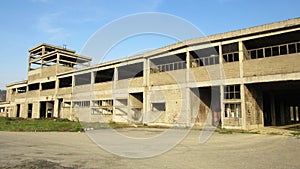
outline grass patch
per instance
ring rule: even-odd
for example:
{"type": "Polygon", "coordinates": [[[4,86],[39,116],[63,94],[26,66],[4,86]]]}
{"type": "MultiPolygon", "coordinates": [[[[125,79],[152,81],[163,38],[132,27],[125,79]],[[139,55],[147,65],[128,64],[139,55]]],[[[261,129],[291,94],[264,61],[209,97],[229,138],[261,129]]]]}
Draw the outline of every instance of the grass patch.
{"type": "Polygon", "coordinates": [[[296,126],[294,127],[288,128],[288,130],[291,130],[296,132],[300,132],[300,126],[296,126]]]}
{"type": "Polygon", "coordinates": [[[300,132],[292,132],[291,134],[294,136],[300,136],[300,132]]]}
{"type": "Polygon", "coordinates": [[[222,129],[218,130],[218,133],[221,134],[233,134],[233,132],[234,131],[225,129],[222,129]]]}
{"type": "Polygon", "coordinates": [[[229,134],[238,133],[253,134],[260,134],[260,132],[258,131],[250,131],[238,129],[225,129],[219,128],[221,129],[215,130],[220,134],[229,134]]]}
{"type": "Polygon", "coordinates": [[[79,122],[75,122],[63,119],[32,119],[14,118],[0,117],[0,131],[57,131],[66,132],[64,131],[73,132],[82,131],[82,128],[79,122]]]}
{"type": "Polygon", "coordinates": [[[275,132],[270,132],[266,134],[273,135],[283,135],[281,133],[275,132]]]}

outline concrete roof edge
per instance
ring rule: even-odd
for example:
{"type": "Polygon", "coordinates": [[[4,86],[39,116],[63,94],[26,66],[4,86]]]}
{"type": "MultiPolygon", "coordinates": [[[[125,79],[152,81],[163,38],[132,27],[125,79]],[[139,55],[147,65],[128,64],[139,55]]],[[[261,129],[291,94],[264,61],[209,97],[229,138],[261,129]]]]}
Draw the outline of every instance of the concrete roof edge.
{"type": "Polygon", "coordinates": [[[16,82],[6,85],[6,87],[10,87],[16,85],[23,84],[27,84],[28,82],[28,80],[24,80],[22,81],[16,82]]]}

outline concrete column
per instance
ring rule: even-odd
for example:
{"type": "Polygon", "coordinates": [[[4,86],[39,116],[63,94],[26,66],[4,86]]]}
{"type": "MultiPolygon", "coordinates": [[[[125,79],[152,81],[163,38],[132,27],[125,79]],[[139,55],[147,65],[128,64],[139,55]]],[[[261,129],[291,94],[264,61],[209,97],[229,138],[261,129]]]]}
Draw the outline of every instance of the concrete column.
{"type": "Polygon", "coordinates": [[[20,103],[20,117],[25,118],[26,118],[27,115],[26,110],[26,104],[23,102],[24,103],[20,103]]]}
{"type": "Polygon", "coordinates": [[[53,114],[53,118],[54,117],[58,118],[59,104],[59,103],[58,99],[55,99],[54,102],[53,114]]]}
{"type": "Polygon", "coordinates": [[[186,51],[186,64],[187,70],[189,70],[191,65],[191,56],[189,51],[187,49],[186,51]]]}
{"type": "Polygon", "coordinates": [[[118,69],[116,66],[114,69],[114,89],[117,87],[116,84],[118,80],[118,69]]]}
{"type": "Polygon", "coordinates": [[[60,54],[58,52],[57,54],[56,67],[56,71],[55,69],[56,73],[57,74],[58,74],[59,64],[60,58],[60,54]]]}
{"type": "Polygon", "coordinates": [[[240,41],[238,42],[239,56],[239,66],[240,70],[239,68],[240,72],[240,78],[243,78],[243,73],[244,75],[243,71],[243,67],[244,53],[244,46],[242,41],[240,41]]]}
{"type": "Polygon", "coordinates": [[[31,58],[31,54],[30,52],[28,59],[28,73],[30,71],[31,63],[30,62],[31,58]]]}
{"type": "Polygon", "coordinates": [[[143,124],[147,123],[145,122],[146,118],[145,117],[147,116],[148,108],[148,88],[149,84],[150,68],[149,59],[145,59],[144,62],[143,71],[144,69],[143,73],[144,71],[143,78],[143,84],[144,88],[143,97],[143,124]]]}
{"type": "Polygon", "coordinates": [[[42,46],[42,55],[45,55],[45,46],[42,46]]]}
{"type": "Polygon", "coordinates": [[[220,106],[221,110],[221,128],[225,127],[224,126],[224,124],[223,120],[225,116],[225,112],[224,99],[224,87],[222,84],[220,87],[220,104],[221,108],[220,106]]]}
{"type": "Polygon", "coordinates": [[[150,70],[149,72],[150,69],[148,65],[149,65],[148,61],[149,63],[148,59],[144,59],[143,66],[143,85],[144,87],[148,86],[148,82],[149,74],[150,70]]]}
{"type": "Polygon", "coordinates": [[[32,113],[33,111],[32,118],[40,118],[40,102],[38,101],[34,102],[33,101],[33,106],[32,113]]]}
{"type": "Polygon", "coordinates": [[[40,68],[43,68],[44,62],[43,58],[42,60],[41,58],[41,63],[40,68]]]}
{"type": "Polygon", "coordinates": [[[76,75],[72,74],[72,90],[74,90],[75,84],[75,76],[76,75]]]}
{"type": "Polygon", "coordinates": [[[190,93],[191,91],[188,84],[190,83],[191,79],[190,80],[190,75],[191,57],[190,53],[187,49],[186,54],[186,76],[185,93],[186,97],[185,101],[183,99],[183,103],[185,102],[186,106],[185,108],[186,116],[186,124],[187,126],[191,126],[192,124],[191,125],[192,118],[191,120],[192,116],[191,106],[190,96],[191,98],[190,93]]]}
{"type": "Polygon", "coordinates": [[[223,57],[222,46],[222,42],[220,42],[219,45],[219,64],[223,64],[223,57]]]}
{"type": "Polygon", "coordinates": [[[245,96],[245,86],[243,80],[243,68],[244,52],[244,46],[242,41],[239,41],[238,43],[239,57],[240,79],[240,84],[241,82],[240,89],[241,100],[242,122],[242,128],[245,129],[246,129],[246,122],[247,118],[246,113],[245,96]]]}
{"type": "MultiPolygon", "coordinates": [[[[114,92],[116,90],[117,86],[118,74],[118,70],[117,66],[114,67],[114,71],[113,86],[113,91],[111,92],[114,92]]],[[[116,113],[116,99],[113,93],[113,100],[114,104],[113,109],[113,118],[112,118],[113,120],[116,113]]]]}
{"type": "Polygon", "coordinates": [[[246,129],[246,126],[247,122],[246,124],[247,116],[246,110],[245,99],[245,85],[243,84],[241,84],[240,87],[241,103],[241,109],[242,113],[241,111],[242,117],[242,129],[246,129]]]}
{"type": "Polygon", "coordinates": [[[91,71],[91,83],[92,85],[95,84],[95,80],[96,72],[91,71]]]}

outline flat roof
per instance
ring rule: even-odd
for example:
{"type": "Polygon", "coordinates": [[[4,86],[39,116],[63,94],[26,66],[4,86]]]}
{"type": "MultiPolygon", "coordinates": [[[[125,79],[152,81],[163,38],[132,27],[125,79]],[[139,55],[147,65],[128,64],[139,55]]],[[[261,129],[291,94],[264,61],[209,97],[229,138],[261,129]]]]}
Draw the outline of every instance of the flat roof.
{"type": "Polygon", "coordinates": [[[88,67],[79,69],[77,69],[62,73],[59,75],[65,75],[70,73],[83,71],[96,68],[98,67],[102,67],[116,64],[132,60],[134,60],[151,57],[159,54],[164,53],[167,51],[172,51],[183,48],[187,46],[192,45],[190,46],[206,43],[224,41],[230,39],[234,39],[242,37],[252,36],[256,34],[262,34],[260,33],[270,32],[283,29],[287,29],[295,27],[300,27],[300,17],[298,18],[290,19],[282,21],[276,22],[271,23],[253,27],[241,29],[223,33],[212,35],[205,37],[196,38],[180,42],[166,46],[139,54],[130,56],[125,58],[122,58],[102,63],[88,67]]]}
{"type": "Polygon", "coordinates": [[[39,45],[32,48],[27,51],[32,52],[44,46],[52,49],[56,49],[63,50],[73,53],[77,52],[74,50],[69,49],[58,46],[53,45],[45,43],[43,43],[39,45]]]}
{"type": "Polygon", "coordinates": [[[24,80],[22,81],[16,82],[6,85],[6,87],[15,86],[13,85],[18,85],[27,84],[28,80],[24,80]]]}

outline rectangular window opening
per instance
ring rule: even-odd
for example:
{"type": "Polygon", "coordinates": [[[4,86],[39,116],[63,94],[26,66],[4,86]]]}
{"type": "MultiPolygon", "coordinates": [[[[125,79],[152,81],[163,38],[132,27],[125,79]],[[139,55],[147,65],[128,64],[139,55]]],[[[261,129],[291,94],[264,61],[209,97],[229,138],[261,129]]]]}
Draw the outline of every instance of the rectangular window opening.
{"type": "Polygon", "coordinates": [[[284,46],[280,46],[280,55],[284,55],[287,54],[287,45],[282,45],[284,46]]]}
{"type": "Polygon", "coordinates": [[[59,88],[71,87],[72,85],[72,77],[70,76],[71,77],[60,78],[59,81],[59,88]]]}
{"type": "Polygon", "coordinates": [[[226,103],[225,106],[225,117],[230,118],[242,118],[241,109],[241,103],[226,103]]]}
{"type": "Polygon", "coordinates": [[[55,81],[50,82],[42,83],[42,90],[47,90],[56,88],[55,87],[55,81]]]}
{"type": "Polygon", "coordinates": [[[91,73],[84,73],[86,74],[75,75],[75,86],[85,85],[87,84],[91,84],[91,73]]]}
{"type": "Polygon", "coordinates": [[[33,104],[28,104],[28,118],[32,118],[32,114],[33,104]]]}
{"type": "Polygon", "coordinates": [[[289,44],[288,46],[289,54],[297,53],[296,52],[296,45],[294,44],[289,44]]]}
{"type": "Polygon", "coordinates": [[[152,103],[152,111],[166,111],[166,106],[165,102],[160,102],[162,103],[152,103]]]}
{"type": "Polygon", "coordinates": [[[38,83],[34,83],[36,84],[32,84],[28,85],[28,90],[30,91],[35,90],[39,90],[40,84],[38,83]]]}
{"type": "Polygon", "coordinates": [[[224,86],[224,99],[239,99],[241,98],[240,93],[240,85],[227,85],[229,86],[224,86]]]}
{"type": "Polygon", "coordinates": [[[20,93],[26,93],[26,88],[28,87],[25,86],[23,87],[17,88],[17,92],[20,93]]]}

